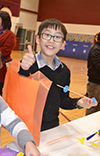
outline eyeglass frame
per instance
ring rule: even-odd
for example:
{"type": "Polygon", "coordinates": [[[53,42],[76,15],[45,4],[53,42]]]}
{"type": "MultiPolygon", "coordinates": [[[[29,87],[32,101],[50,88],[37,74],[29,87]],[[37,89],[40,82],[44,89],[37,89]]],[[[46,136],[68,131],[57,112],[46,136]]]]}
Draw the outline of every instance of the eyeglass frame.
{"type": "Polygon", "coordinates": [[[60,43],[65,39],[63,37],[59,36],[54,36],[50,34],[46,33],[41,33],[43,39],[47,40],[51,40],[52,37],[53,39],[53,41],[59,43],[60,43]],[[59,42],[55,41],[54,37],[58,37],[62,38],[62,41],[59,42]],[[45,34],[50,35],[50,39],[47,39],[43,38],[43,34],[45,34]]]}

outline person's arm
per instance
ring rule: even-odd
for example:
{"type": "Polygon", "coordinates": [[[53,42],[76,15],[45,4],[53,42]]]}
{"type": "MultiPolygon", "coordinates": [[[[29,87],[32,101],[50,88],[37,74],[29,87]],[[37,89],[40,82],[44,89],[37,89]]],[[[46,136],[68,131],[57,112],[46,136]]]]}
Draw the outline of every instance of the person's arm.
{"type": "Polygon", "coordinates": [[[25,150],[26,154],[26,156],[40,156],[40,153],[37,148],[36,145],[35,141],[33,140],[33,136],[32,136],[24,122],[20,119],[8,105],[0,95],[0,106],[1,110],[0,108],[1,118],[1,123],[10,133],[12,135],[17,139],[22,149],[25,150]],[[30,147],[28,146],[31,145],[30,147]],[[32,151],[32,155],[31,153],[32,151]]]}
{"type": "Polygon", "coordinates": [[[1,57],[1,50],[0,52],[0,70],[3,66],[3,65],[1,57]]]}
{"type": "Polygon", "coordinates": [[[59,106],[63,109],[71,109],[80,108],[78,109],[83,108],[87,108],[88,109],[92,107],[97,106],[97,105],[98,104],[96,100],[94,104],[93,101],[93,100],[87,97],[77,98],[70,98],[68,94],[70,93],[67,93],[69,92],[65,93],[66,94],[65,98],[64,98],[61,106],[59,106]]]}
{"type": "Polygon", "coordinates": [[[13,48],[14,48],[16,42],[16,38],[14,33],[13,35],[12,31],[10,35],[9,33],[9,37],[8,35],[4,42],[0,48],[0,50],[3,58],[4,57],[6,60],[6,57],[10,55],[13,48]]]}
{"type": "Polygon", "coordinates": [[[98,71],[100,71],[100,45],[98,50],[98,48],[93,49],[93,52],[91,54],[91,59],[93,64],[98,71]]]}

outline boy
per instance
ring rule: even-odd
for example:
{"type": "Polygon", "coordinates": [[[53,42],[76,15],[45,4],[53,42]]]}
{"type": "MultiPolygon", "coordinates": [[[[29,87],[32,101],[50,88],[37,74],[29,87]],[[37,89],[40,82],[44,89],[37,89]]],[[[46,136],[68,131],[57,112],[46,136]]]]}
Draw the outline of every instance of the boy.
{"type": "Polygon", "coordinates": [[[25,152],[26,156],[40,156],[40,153],[36,147],[36,145],[31,134],[28,130],[28,129],[22,120],[16,115],[15,115],[14,111],[10,109],[10,108],[1,96],[0,97],[0,119],[1,123],[0,124],[4,126],[18,141],[23,150],[25,150],[25,152]]]}
{"type": "MultiPolygon", "coordinates": [[[[36,37],[36,43],[40,45],[41,51],[34,57],[32,53],[28,53],[23,57],[20,69],[19,74],[27,76],[31,73],[32,74],[38,71],[39,70],[40,71],[48,78],[53,82],[48,94],[43,114],[42,122],[41,131],[49,129],[59,125],[59,121],[58,117],[59,113],[59,106],[63,109],[73,109],[80,106],[87,108],[89,108],[93,105],[97,105],[97,102],[94,104],[92,100],[88,98],[84,98],[80,99],[76,98],[72,99],[69,96],[69,92],[65,93],[64,93],[62,88],[57,87],[57,83],[58,84],[62,86],[68,85],[69,87],[70,81],[70,71],[66,65],[60,61],[56,55],[59,50],[64,48],[64,47],[66,43],[66,37],[67,33],[66,29],[63,24],[59,21],[55,19],[47,19],[40,24],[37,36],[36,37]]],[[[30,49],[29,47],[29,51],[31,51],[30,49]]]]}

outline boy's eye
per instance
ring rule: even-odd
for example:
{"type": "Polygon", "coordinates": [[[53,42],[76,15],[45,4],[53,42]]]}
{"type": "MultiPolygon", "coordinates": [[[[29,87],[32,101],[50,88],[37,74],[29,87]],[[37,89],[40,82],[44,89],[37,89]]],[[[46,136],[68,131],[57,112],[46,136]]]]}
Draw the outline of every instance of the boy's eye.
{"type": "Polygon", "coordinates": [[[60,36],[55,36],[56,40],[57,39],[63,38],[60,36]]]}
{"type": "Polygon", "coordinates": [[[45,36],[50,37],[52,35],[48,34],[45,34],[45,36]]]}

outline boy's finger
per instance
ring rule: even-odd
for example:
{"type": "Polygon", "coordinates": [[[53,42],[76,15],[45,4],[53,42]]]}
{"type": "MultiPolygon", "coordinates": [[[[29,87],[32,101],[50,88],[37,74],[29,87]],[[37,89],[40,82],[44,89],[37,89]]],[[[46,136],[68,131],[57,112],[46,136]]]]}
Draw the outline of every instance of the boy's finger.
{"type": "Polygon", "coordinates": [[[28,47],[28,51],[31,55],[32,53],[33,55],[32,48],[29,44],[28,47]]]}

